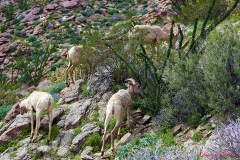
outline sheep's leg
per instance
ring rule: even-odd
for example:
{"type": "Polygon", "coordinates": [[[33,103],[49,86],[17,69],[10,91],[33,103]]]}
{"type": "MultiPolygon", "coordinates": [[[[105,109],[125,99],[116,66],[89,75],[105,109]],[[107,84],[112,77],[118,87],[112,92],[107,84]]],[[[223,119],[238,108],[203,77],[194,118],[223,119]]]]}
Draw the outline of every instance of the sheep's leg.
{"type": "Polygon", "coordinates": [[[70,61],[66,70],[65,77],[66,77],[65,82],[65,83],[68,88],[69,84],[68,81],[68,77],[70,69],[70,68],[72,65],[71,61],[70,61]]]}
{"type": "Polygon", "coordinates": [[[105,125],[104,130],[104,134],[102,138],[103,144],[102,142],[101,155],[102,157],[104,154],[104,149],[106,137],[108,127],[110,120],[111,120],[109,116],[107,116],[105,120],[105,124],[103,125],[105,125]]]}
{"type": "Polygon", "coordinates": [[[119,138],[120,134],[122,123],[121,123],[119,127],[117,136],[118,136],[119,138]]]}
{"type": "Polygon", "coordinates": [[[130,108],[127,108],[127,123],[129,127],[129,132],[132,133],[132,131],[130,121],[130,108]]]}
{"type": "Polygon", "coordinates": [[[112,152],[116,151],[114,149],[114,137],[116,134],[116,133],[121,125],[122,121],[122,118],[121,120],[117,120],[116,123],[115,127],[114,128],[111,132],[111,148],[112,152]]]}
{"type": "Polygon", "coordinates": [[[74,79],[73,78],[73,74],[74,66],[72,65],[69,70],[70,72],[70,77],[73,84],[75,83],[74,79]]]}
{"type": "Polygon", "coordinates": [[[49,128],[48,139],[48,143],[47,141],[48,145],[51,139],[50,137],[52,129],[52,122],[53,118],[52,115],[52,111],[49,111],[48,114],[49,124],[49,128]]]}
{"type": "Polygon", "coordinates": [[[33,110],[30,111],[31,127],[31,134],[30,138],[34,137],[33,136],[34,131],[33,130],[33,110]]]}
{"type": "Polygon", "coordinates": [[[34,136],[32,140],[32,142],[36,139],[38,131],[39,131],[40,125],[40,117],[42,113],[41,111],[36,111],[36,126],[34,136]]]}

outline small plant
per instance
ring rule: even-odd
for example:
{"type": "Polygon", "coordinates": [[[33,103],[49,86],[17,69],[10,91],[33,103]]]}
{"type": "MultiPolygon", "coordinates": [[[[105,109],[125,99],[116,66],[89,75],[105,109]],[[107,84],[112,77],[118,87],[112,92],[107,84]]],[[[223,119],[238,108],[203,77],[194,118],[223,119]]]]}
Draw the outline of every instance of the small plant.
{"type": "Polygon", "coordinates": [[[169,147],[176,144],[175,143],[174,137],[171,131],[172,130],[168,130],[164,132],[159,132],[158,135],[159,138],[162,139],[162,145],[165,147],[169,147]]]}
{"type": "Polygon", "coordinates": [[[8,23],[2,23],[1,21],[0,30],[1,34],[2,33],[6,31],[10,26],[10,24],[8,23]]]}
{"type": "Polygon", "coordinates": [[[64,65],[64,62],[61,62],[53,64],[50,66],[50,68],[51,71],[56,71],[57,68],[59,68],[64,65]]]}
{"type": "Polygon", "coordinates": [[[108,8],[107,12],[108,10],[108,14],[113,15],[119,13],[119,10],[118,9],[114,9],[108,8]]]}
{"type": "Polygon", "coordinates": [[[51,94],[60,93],[66,86],[64,82],[60,82],[60,83],[55,84],[51,86],[48,90],[49,93],[51,94]]]}
{"type": "Polygon", "coordinates": [[[195,128],[200,124],[201,120],[201,114],[197,113],[193,115],[187,120],[187,124],[194,128],[195,128]]]}
{"type": "Polygon", "coordinates": [[[84,97],[88,98],[92,97],[97,93],[93,91],[88,91],[87,86],[86,84],[83,88],[82,95],[84,97]]]}
{"type": "Polygon", "coordinates": [[[15,46],[11,46],[13,45],[9,46],[9,51],[12,52],[16,51],[17,47],[15,46]]]}
{"type": "Polygon", "coordinates": [[[11,110],[12,106],[0,106],[0,120],[3,120],[8,112],[11,110]]]}
{"type": "Polygon", "coordinates": [[[37,48],[41,47],[41,42],[39,41],[34,41],[33,43],[32,41],[32,46],[37,48]]]}
{"type": "Polygon", "coordinates": [[[201,133],[202,132],[196,131],[193,136],[193,138],[192,138],[194,142],[200,142],[202,139],[203,138],[201,133]]]}
{"type": "Polygon", "coordinates": [[[19,31],[20,31],[25,27],[23,26],[15,26],[15,29],[19,31]]]}
{"type": "Polygon", "coordinates": [[[36,41],[37,37],[33,35],[30,36],[26,39],[30,42],[32,42],[36,41]]]}
{"type": "Polygon", "coordinates": [[[99,152],[100,150],[100,146],[99,145],[101,141],[101,136],[97,133],[95,134],[91,134],[93,135],[89,136],[87,140],[83,146],[84,149],[86,146],[90,146],[93,147],[93,152],[96,153],[94,152],[99,152]]]}
{"type": "Polygon", "coordinates": [[[9,155],[10,158],[13,158],[17,156],[17,153],[15,152],[11,152],[9,155]]]}
{"type": "Polygon", "coordinates": [[[98,121],[99,116],[99,112],[97,111],[99,111],[99,107],[96,107],[96,108],[93,113],[93,121],[98,121]]]}
{"type": "Polygon", "coordinates": [[[3,9],[2,7],[2,10],[7,20],[8,21],[12,20],[14,16],[15,7],[14,6],[11,2],[9,5],[4,7],[3,9]]]}

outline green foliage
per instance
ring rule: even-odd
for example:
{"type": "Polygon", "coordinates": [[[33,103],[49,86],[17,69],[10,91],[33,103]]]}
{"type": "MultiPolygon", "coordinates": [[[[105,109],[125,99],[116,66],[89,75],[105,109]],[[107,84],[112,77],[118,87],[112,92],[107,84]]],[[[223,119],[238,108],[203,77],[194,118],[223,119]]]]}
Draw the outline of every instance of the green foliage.
{"type": "Polygon", "coordinates": [[[119,13],[119,10],[117,9],[112,8],[108,8],[107,12],[109,13],[107,14],[113,15],[119,13]]]}
{"type": "Polygon", "coordinates": [[[36,48],[42,47],[41,46],[41,42],[39,41],[34,41],[33,43],[32,41],[32,46],[36,48]]]}
{"type": "Polygon", "coordinates": [[[5,22],[6,23],[2,23],[2,21],[0,27],[0,32],[3,33],[10,27],[10,24],[5,22]]]}
{"type": "Polygon", "coordinates": [[[83,87],[82,96],[87,98],[94,97],[95,94],[96,96],[96,92],[92,91],[90,91],[87,89],[87,85],[84,85],[83,87]]]}
{"type": "Polygon", "coordinates": [[[47,75],[47,71],[46,68],[48,63],[48,59],[56,50],[56,45],[54,42],[53,45],[50,41],[44,48],[40,48],[36,47],[33,49],[27,46],[29,48],[28,49],[24,51],[27,52],[23,55],[27,55],[25,56],[21,56],[24,54],[20,53],[19,51],[19,55],[17,58],[17,63],[12,67],[15,69],[19,72],[22,73],[20,79],[20,80],[22,83],[26,83],[30,85],[38,85],[41,79],[47,75]]]}
{"type": "Polygon", "coordinates": [[[13,52],[16,51],[17,47],[15,46],[11,46],[13,45],[9,46],[9,52],[13,52]]]}
{"type": "Polygon", "coordinates": [[[12,106],[0,106],[0,120],[3,120],[8,112],[10,109],[11,111],[12,106]]]}
{"type": "Polygon", "coordinates": [[[116,120],[114,119],[109,123],[108,130],[112,131],[115,126],[116,122],[116,120]]]}
{"type": "Polygon", "coordinates": [[[56,71],[57,68],[59,68],[64,65],[64,62],[60,62],[53,64],[50,66],[50,68],[51,71],[56,71]]]}
{"type": "Polygon", "coordinates": [[[16,31],[14,34],[18,37],[24,37],[25,33],[22,31],[16,31]]]}
{"type": "Polygon", "coordinates": [[[190,117],[187,121],[187,124],[194,128],[195,128],[199,125],[201,121],[201,116],[202,118],[201,114],[197,113],[191,116],[190,117]]]}
{"type": "Polygon", "coordinates": [[[97,111],[99,111],[99,107],[96,107],[96,108],[93,113],[92,116],[93,114],[93,121],[98,121],[99,116],[99,112],[97,111]]]}
{"type": "Polygon", "coordinates": [[[202,136],[201,132],[197,131],[195,132],[194,133],[193,138],[192,138],[194,142],[198,142],[202,140],[202,136]]]}
{"type": "Polygon", "coordinates": [[[176,144],[174,138],[173,134],[172,134],[171,130],[167,130],[164,132],[160,132],[157,134],[160,139],[162,139],[163,148],[164,147],[168,147],[172,146],[176,144]]]}
{"type": "Polygon", "coordinates": [[[15,26],[15,29],[19,31],[20,31],[25,27],[23,26],[15,26]]]}
{"type": "Polygon", "coordinates": [[[36,41],[37,37],[33,35],[30,36],[26,39],[30,42],[32,42],[36,41]]]}
{"type": "MultiPolygon", "coordinates": [[[[0,106],[7,106],[11,104],[12,104],[16,103],[17,99],[16,96],[16,92],[18,92],[20,87],[20,84],[18,82],[12,81],[7,81],[7,79],[6,75],[4,75],[1,71],[0,73],[0,87],[1,85],[0,90],[0,106]]],[[[6,112],[7,108],[6,110],[7,107],[4,109],[6,112]]]]}
{"type": "Polygon", "coordinates": [[[225,112],[227,111],[231,111],[236,108],[239,104],[236,103],[239,96],[239,90],[240,70],[239,60],[240,60],[239,52],[239,48],[240,42],[237,32],[227,25],[224,28],[224,32],[217,31],[213,32],[206,44],[206,48],[205,53],[200,61],[204,74],[205,83],[206,87],[206,91],[209,97],[209,107],[213,110],[217,111],[217,112],[221,111],[225,112]]]}
{"type": "Polygon", "coordinates": [[[24,140],[22,139],[26,138],[26,135],[28,135],[30,131],[30,128],[25,128],[27,129],[23,129],[20,135],[19,135],[17,140],[12,140],[8,143],[4,145],[1,145],[0,148],[0,153],[2,153],[7,149],[11,147],[12,148],[14,149],[12,150],[16,150],[23,144],[19,144],[19,141],[24,140]]]}
{"type": "Polygon", "coordinates": [[[28,10],[26,9],[30,9],[31,5],[30,5],[28,0],[19,0],[17,4],[18,8],[23,11],[28,10]]]}
{"type": "Polygon", "coordinates": [[[48,90],[49,93],[52,94],[60,93],[66,86],[64,82],[60,82],[60,83],[55,84],[51,86],[48,90]]]}
{"type": "Polygon", "coordinates": [[[90,135],[87,139],[84,145],[83,146],[84,149],[86,146],[90,146],[93,147],[93,151],[94,153],[99,152],[101,147],[100,146],[101,138],[100,134],[97,133],[90,135]]]}
{"type": "Polygon", "coordinates": [[[6,6],[3,8],[2,9],[2,10],[7,21],[9,21],[13,19],[14,17],[15,8],[13,4],[11,2],[10,4],[6,6]]]}

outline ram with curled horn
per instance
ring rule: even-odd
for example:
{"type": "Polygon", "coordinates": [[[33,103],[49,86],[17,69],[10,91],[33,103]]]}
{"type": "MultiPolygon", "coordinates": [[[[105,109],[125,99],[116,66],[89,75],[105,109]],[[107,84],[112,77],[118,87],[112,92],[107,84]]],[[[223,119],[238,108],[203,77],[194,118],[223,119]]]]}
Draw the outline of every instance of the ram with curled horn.
{"type": "Polygon", "coordinates": [[[111,149],[114,153],[114,137],[117,131],[118,131],[118,135],[120,134],[120,130],[125,112],[127,112],[127,123],[129,127],[129,132],[132,132],[130,124],[130,107],[132,104],[132,98],[136,95],[143,95],[143,93],[141,89],[141,86],[139,82],[132,78],[129,78],[125,80],[127,88],[128,89],[122,89],[120,90],[111,97],[107,105],[106,114],[105,124],[104,129],[104,134],[102,140],[103,140],[101,152],[101,156],[105,155],[104,154],[104,148],[108,126],[111,120],[114,119],[116,120],[116,123],[114,128],[111,132],[111,149]]]}

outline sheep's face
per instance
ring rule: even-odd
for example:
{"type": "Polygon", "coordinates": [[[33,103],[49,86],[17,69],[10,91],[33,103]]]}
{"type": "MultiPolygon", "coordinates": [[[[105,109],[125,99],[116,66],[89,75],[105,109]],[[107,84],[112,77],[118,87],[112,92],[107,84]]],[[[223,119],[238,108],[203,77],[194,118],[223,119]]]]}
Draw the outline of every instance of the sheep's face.
{"type": "Polygon", "coordinates": [[[25,111],[25,107],[24,100],[19,103],[20,109],[20,114],[23,115],[25,111]]]}
{"type": "Polygon", "coordinates": [[[144,95],[143,94],[140,83],[138,82],[136,82],[133,86],[132,84],[134,94],[140,95],[144,95]]]}

